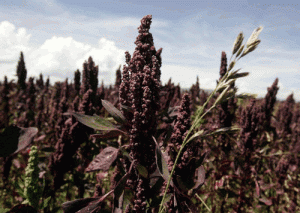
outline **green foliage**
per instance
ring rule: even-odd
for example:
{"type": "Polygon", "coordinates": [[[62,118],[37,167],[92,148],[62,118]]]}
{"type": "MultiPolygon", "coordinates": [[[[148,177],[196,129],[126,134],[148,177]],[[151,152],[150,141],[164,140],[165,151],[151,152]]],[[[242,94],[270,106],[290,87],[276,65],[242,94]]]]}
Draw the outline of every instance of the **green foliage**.
{"type": "Polygon", "coordinates": [[[37,210],[39,206],[39,202],[41,194],[41,190],[39,184],[39,174],[38,161],[39,163],[38,156],[38,151],[36,146],[32,146],[30,151],[29,156],[28,164],[25,170],[25,184],[24,193],[25,199],[22,204],[28,204],[32,206],[37,210]]]}

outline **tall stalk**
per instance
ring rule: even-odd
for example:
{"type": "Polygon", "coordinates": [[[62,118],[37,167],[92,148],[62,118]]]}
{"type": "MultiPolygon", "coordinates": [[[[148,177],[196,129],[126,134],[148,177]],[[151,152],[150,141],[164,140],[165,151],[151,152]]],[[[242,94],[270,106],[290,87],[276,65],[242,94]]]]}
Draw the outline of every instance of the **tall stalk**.
{"type": "Polygon", "coordinates": [[[168,180],[162,200],[160,204],[159,213],[162,213],[163,209],[163,205],[165,201],[167,192],[169,187],[179,158],[182,152],[186,145],[194,139],[194,138],[204,136],[202,131],[197,132],[191,136],[191,135],[196,129],[200,127],[200,121],[212,110],[219,104],[224,101],[235,95],[235,90],[231,86],[238,78],[247,76],[250,73],[246,72],[242,73],[237,73],[240,69],[233,71],[230,70],[235,66],[236,62],[236,58],[242,53],[242,54],[237,60],[238,60],[254,50],[255,50],[259,43],[258,36],[261,31],[264,27],[258,27],[252,34],[248,40],[246,44],[246,49],[243,51],[245,45],[241,45],[243,41],[244,37],[242,31],[238,36],[235,41],[233,46],[232,55],[237,53],[235,58],[229,65],[227,71],[218,83],[216,87],[202,106],[198,108],[195,114],[195,118],[192,125],[187,134],[178,152],[168,180]],[[219,94],[214,103],[208,110],[204,111],[206,107],[210,101],[218,92],[219,94]]]}

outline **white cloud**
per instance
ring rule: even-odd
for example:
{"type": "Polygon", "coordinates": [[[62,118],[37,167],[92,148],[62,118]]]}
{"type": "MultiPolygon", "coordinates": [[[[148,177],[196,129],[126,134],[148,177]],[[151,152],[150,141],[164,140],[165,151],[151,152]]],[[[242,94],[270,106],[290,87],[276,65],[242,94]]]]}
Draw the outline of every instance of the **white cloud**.
{"type": "MultiPolygon", "coordinates": [[[[137,28],[140,24],[140,18],[128,17],[122,17],[118,15],[108,15],[104,12],[94,16],[87,14],[80,6],[81,13],[66,9],[54,0],[46,2],[41,0],[33,0],[36,2],[27,4],[35,10],[30,13],[22,9],[12,15],[11,11],[0,10],[8,20],[13,20],[16,25],[27,27],[16,29],[15,25],[6,21],[0,23],[0,80],[5,75],[13,77],[21,51],[24,52],[25,61],[29,76],[38,76],[41,71],[45,76],[49,75],[52,83],[57,80],[63,80],[67,77],[73,80],[73,72],[78,69],[82,71],[82,65],[90,55],[99,67],[99,81],[104,80],[105,85],[114,83],[116,69],[125,62],[125,51],[133,52],[135,39],[138,34],[137,28]],[[49,15],[53,7],[57,7],[59,12],[49,15]],[[32,40],[39,41],[39,46],[34,46],[32,40]],[[42,9],[38,13],[38,7],[42,9]],[[31,34],[27,33],[28,29],[31,34]]],[[[164,84],[171,78],[175,84],[179,83],[183,87],[189,88],[196,80],[196,76],[199,76],[201,88],[214,89],[219,73],[221,51],[226,50],[228,61],[231,55],[232,45],[234,40],[240,31],[244,32],[246,42],[256,25],[248,18],[243,17],[243,21],[236,21],[236,25],[229,23],[232,19],[216,19],[222,14],[217,11],[216,15],[208,14],[204,12],[188,16],[181,19],[167,20],[153,18],[150,31],[153,35],[156,50],[162,46],[162,80],[164,84]],[[212,21],[223,21],[225,26],[219,27],[212,21]]],[[[300,96],[297,81],[291,77],[298,75],[300,67],[298,57],[299,51],[291,49],[285,45],[286,41],[280,38],[274,39],[270,27],[266,26],[261,35],[261,43],[258,49],[238,62],[237,67],[246,72],[250,72],[250,76],[238,80],[237,84],[240,92],[256,93],[263,97],[277,76],[281,85],[278,95],[284,99],[293,91],[296,99],[300,96]]]]}
{"type": "Polygon", "coordinates": [[[163,64],[161,68],[161,79],[163,84],[167,83],[171,77],[173,84],[174,82],[176,86],[179,83],[181,87],[186,88],[190,88],[192,84],[196,84],[196,79],[197,75],[199,78],[200,84],[200,88],[211,89],[215,88],[216,84],[216,80],[218,79],[218,72],[215,71],[218,70],[218,67],[212,68],[200,68],[196,67],[188,66],[175,65],[163,64]]]}
{"type": "Polygon", "coordinates": [[[26,33],[26,29],[24,28],[20,28],[16,31],[15,32],[16,28],[14,25],[7,21],[4,21],[0,23],[0,46],[1,52],[0,59],[1,61],[5,61],[16,60],[16,52],[20,49],[26,50],[28,51],[30,49],[28,45],[31,35],[26,33]]]}
{"type": "Polygon", "coordinates": [[[82,70],[83,63],[88,60],[89,56],[93,58],[95,65],[99,65],[99,75],[100,81],[105,78],[105,84],[110,84],[114,83],[115,78],[114,74],[119,65],[124,63],[125,59],[125,50],[119,49],[114,42],[104,38],[99,39],[98,45],[94,46],[77,41],[70,37],[58,37],[54,36],[50,39],[47,39],[39,48],[30,48],[29,43],[30,35],[26,35],[26,30],[22,27],[15,33],[15,26],[9,22],[5,22],[0,25],[1,32],[8,31],[7,35],[3,33],[6,36],[2,36],[2,41],[5,40],[7,46],[6,49],[13,50],[9,56],[1,53],[1,61],[8,60],[13,60],[15,63],[6,64],[1,64],[1,69],[5,68],[8,71],[0,73],[2,78],[6,75],[10,78],[15,78],[15,70],[20,56],[20,52],[23,51],[28,76],[37,76],[42,72],[45,76],[49,75],[52,83],[54,79],[63,81],[66,78],[73,79],[73,74],[78,68],[81,72],[82,70]],[[24,41],[23,45],[19,44],[24,41]]]}

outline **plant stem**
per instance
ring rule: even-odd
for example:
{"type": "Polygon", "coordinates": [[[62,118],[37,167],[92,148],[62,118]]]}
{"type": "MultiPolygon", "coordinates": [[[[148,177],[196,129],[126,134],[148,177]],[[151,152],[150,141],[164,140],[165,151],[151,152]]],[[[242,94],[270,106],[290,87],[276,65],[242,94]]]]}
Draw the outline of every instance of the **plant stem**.
{"type": "Polygon", "coordinates": [[[198,193],[195,194],[198,199],[203,203],[209,212],[211,212],[211,210],[210,209],[200,196],[199,197],[198,193]]]}
{"type": "Polygon", "coordinates": [[[200,112],[196,117],[184,140],[178,152],[173,166],[171,171],[170,176],[168,180],[162,200],[160,205],[159,212],[160,213],[162,212],[163,204],[166,197],[167,191],[169,187],[170,183],[172,179],[173,174],[175,170],[176,165],[182,151],[189,141],[188,139],[191,133],[195,128],[199,121],[210,111],[215,107],[215,104],[204,113],[203,112],[204,109],[211,99],[216,92],[218,87],[216,87],[214,91],[211,94],[205,103],[204,103],[200,112]]]}

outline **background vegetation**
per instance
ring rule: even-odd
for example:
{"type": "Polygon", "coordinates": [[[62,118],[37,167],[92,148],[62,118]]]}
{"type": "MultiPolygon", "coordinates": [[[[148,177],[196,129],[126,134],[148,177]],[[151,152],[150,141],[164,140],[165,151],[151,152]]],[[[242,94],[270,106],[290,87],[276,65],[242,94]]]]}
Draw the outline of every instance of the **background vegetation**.
{"type": "Polygon", "coordinates": [[[18,80],[9,82],[6,77],[1,83],[0,122],[0,159],[2,167],[0,182],[0,200],[3,212],[162,212],[299,212],[300,200],[299,190],[300,186],[299,158],[300,144],[300,104],[295,102],[292,94],[284,101],[276,101],[278,79],[267,89],[265,98],[259,100],[250,95],[236,95],[235,80],[249,75],[233,69],[238,60],[256,49],[260,41],[257,37],[263,28],[256,28],[245,45],[243,44],[244,34],[240,33],[234,43],[232,53],[235,59],[228,63],[226,53],[221,53],[220,77],[217,81],[216,89],[209,94],[200,87],[201,73],[189,90],[184,90],[170,81],[162,86],[160,80],[161,55],[162,49],[155,50],[152,35],[149,31],[152,17],[149,15],[142,18],[138,36],[135,42],[136,48],[132,56],[126,51],[123,70],[117,69],[115,84],[105,88],[103,83],[98,87],[98,68],[91,57],[83,65],[82,72],[76,70],[72,81],[50,83],[49,78],[44,82],[42,73],[38,79],[30,77],[27,81],[27,72],[22,51],[16,71],[18,80]]]}

